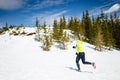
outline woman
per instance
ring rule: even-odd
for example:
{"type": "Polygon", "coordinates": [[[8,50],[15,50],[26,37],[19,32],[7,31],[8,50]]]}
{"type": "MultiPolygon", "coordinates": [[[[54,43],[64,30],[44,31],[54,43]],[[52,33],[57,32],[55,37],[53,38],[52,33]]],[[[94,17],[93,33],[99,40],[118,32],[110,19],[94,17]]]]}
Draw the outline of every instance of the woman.
{"type": "Polygon", "coordinates": [[[91,65],[95,68],[94,69],[96,68],[94,61],[93,63],[91,62],[89,62],[85,61],[85,55],[82,44],[84,43],[82,41],[83,37],[79,35],[78,36],[79,40],[76,41],[76,46],[72,47],[75,48],[76,48],[76,56],[77,54],[76,59],[76,63],[78,70],[76,71],[80,71],[79,59],[80,60],[81,59],[83,64],[86,64],[91,65]]]}

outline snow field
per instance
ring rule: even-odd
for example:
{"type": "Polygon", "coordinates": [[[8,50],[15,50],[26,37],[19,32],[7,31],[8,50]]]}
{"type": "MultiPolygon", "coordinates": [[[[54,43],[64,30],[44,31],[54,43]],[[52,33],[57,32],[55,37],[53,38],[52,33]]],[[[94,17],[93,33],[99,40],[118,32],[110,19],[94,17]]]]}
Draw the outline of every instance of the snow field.
{"type": "Polygon", "coordinates": [[[86,59],[87,61],[96,62],[97,68],[96,67],[95,71],[91,65],[83,65],[80,60],[80,64],[82,72],[76,72],[75,69],[77,68],[75,62],[76,55],[75,54],[75,49],[72,48],[73,45],[75,45],[75,42],[71,43],[69,43],[68,48],[67,50],[61,50],[54,44],[49,52],[44,51],[39,47],[41,47],[40,43],[34,40],[35,35],[31,36],[10,36],[7,34],[0,36],[0,80],[80,80],[78,79],[85,80],[120,80],[119,73],[120,75],[120,51],[115,50],[111,51],[101,52],[95,51],[93,48],[94,46],[84,42],[85,51],[86,55],[86,59]]]}

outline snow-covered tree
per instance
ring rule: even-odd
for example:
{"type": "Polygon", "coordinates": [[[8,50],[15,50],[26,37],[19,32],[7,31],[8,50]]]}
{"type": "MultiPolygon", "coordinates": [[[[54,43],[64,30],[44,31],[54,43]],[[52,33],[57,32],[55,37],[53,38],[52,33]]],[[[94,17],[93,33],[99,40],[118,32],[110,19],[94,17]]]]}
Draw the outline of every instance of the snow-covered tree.
{"type": "Polygon", "coordinates": [[[43,34],[41,44],[42,42],[42,49],[45,51],[49,51],[51,47],[53,41],[52,37],[53,39],[52,34],[49,26],[49,29],[47,26],[46,28],[46,23],[44,21],[43,30],[44,33],[43,34]]]}
{"type": "Polygon", "coordinates": [[[36,17],[36,33],[35,38],[38,42],[39,41],[41,40],[40,33],[41,30],[39,22],[38,17],[36,17]]]}
{"type": "Polygon", "coordinates": [[[63,32],[63,36],[62,36],[60,41],[59,44],[61,49],[67,49],[67,42],[69,41],[69,37],[66,32],[67,31],[63,32]]]}

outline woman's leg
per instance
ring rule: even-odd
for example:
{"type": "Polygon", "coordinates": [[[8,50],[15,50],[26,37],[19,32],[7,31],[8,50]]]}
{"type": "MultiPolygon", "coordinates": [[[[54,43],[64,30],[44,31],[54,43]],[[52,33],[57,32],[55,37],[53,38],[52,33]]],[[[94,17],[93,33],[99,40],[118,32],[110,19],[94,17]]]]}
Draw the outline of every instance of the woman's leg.
{"type": "Polygon", "coordinates": [[[80,60],[80,56],[81,55],[77,54],[76,59],[76,64],[79,72],[80,68],[79,61],[80,60]]]}
{"type": "Polygon", "coordinates": [[[85,53],[83,53],[85,52],[81,53],[81,57],[83,65],[84,64],[93,64],[90,62],[85,61],[85,53]]]}

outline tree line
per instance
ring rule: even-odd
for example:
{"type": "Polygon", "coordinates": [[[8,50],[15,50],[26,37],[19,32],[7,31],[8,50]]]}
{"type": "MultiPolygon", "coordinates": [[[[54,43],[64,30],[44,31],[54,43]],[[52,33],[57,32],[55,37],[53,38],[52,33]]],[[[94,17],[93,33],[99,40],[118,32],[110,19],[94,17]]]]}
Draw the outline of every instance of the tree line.
{"type": "Polygon", "coordinates": [[[101,51],[104,49],[111,50],[114,48],[119,48],[120,50],[120,17],[116,14],[118,13],[111,14],[109,17],[108,15],[103,13],[103,12],[102,10],[100,15],[96,17],[94,16],[90,17],[89,14],[88,10],[86,10],[86,11],[82,13],[82,17],[81,21],[78,17],[72,17],[68,19],[68,23],[66,20],[65,16],[62,16],[59,21],[59,22],[55,19],[54,18],[53,29],[53,38],[56,40],[61,40],[61,38],[63,35],[63,30],[67,29],[70,30],[71,30],[71,32],[75,35],[82,34],[80,35],[84,36],[84,40],[89,43],[95,45],[95,49],[101,51]]]}

